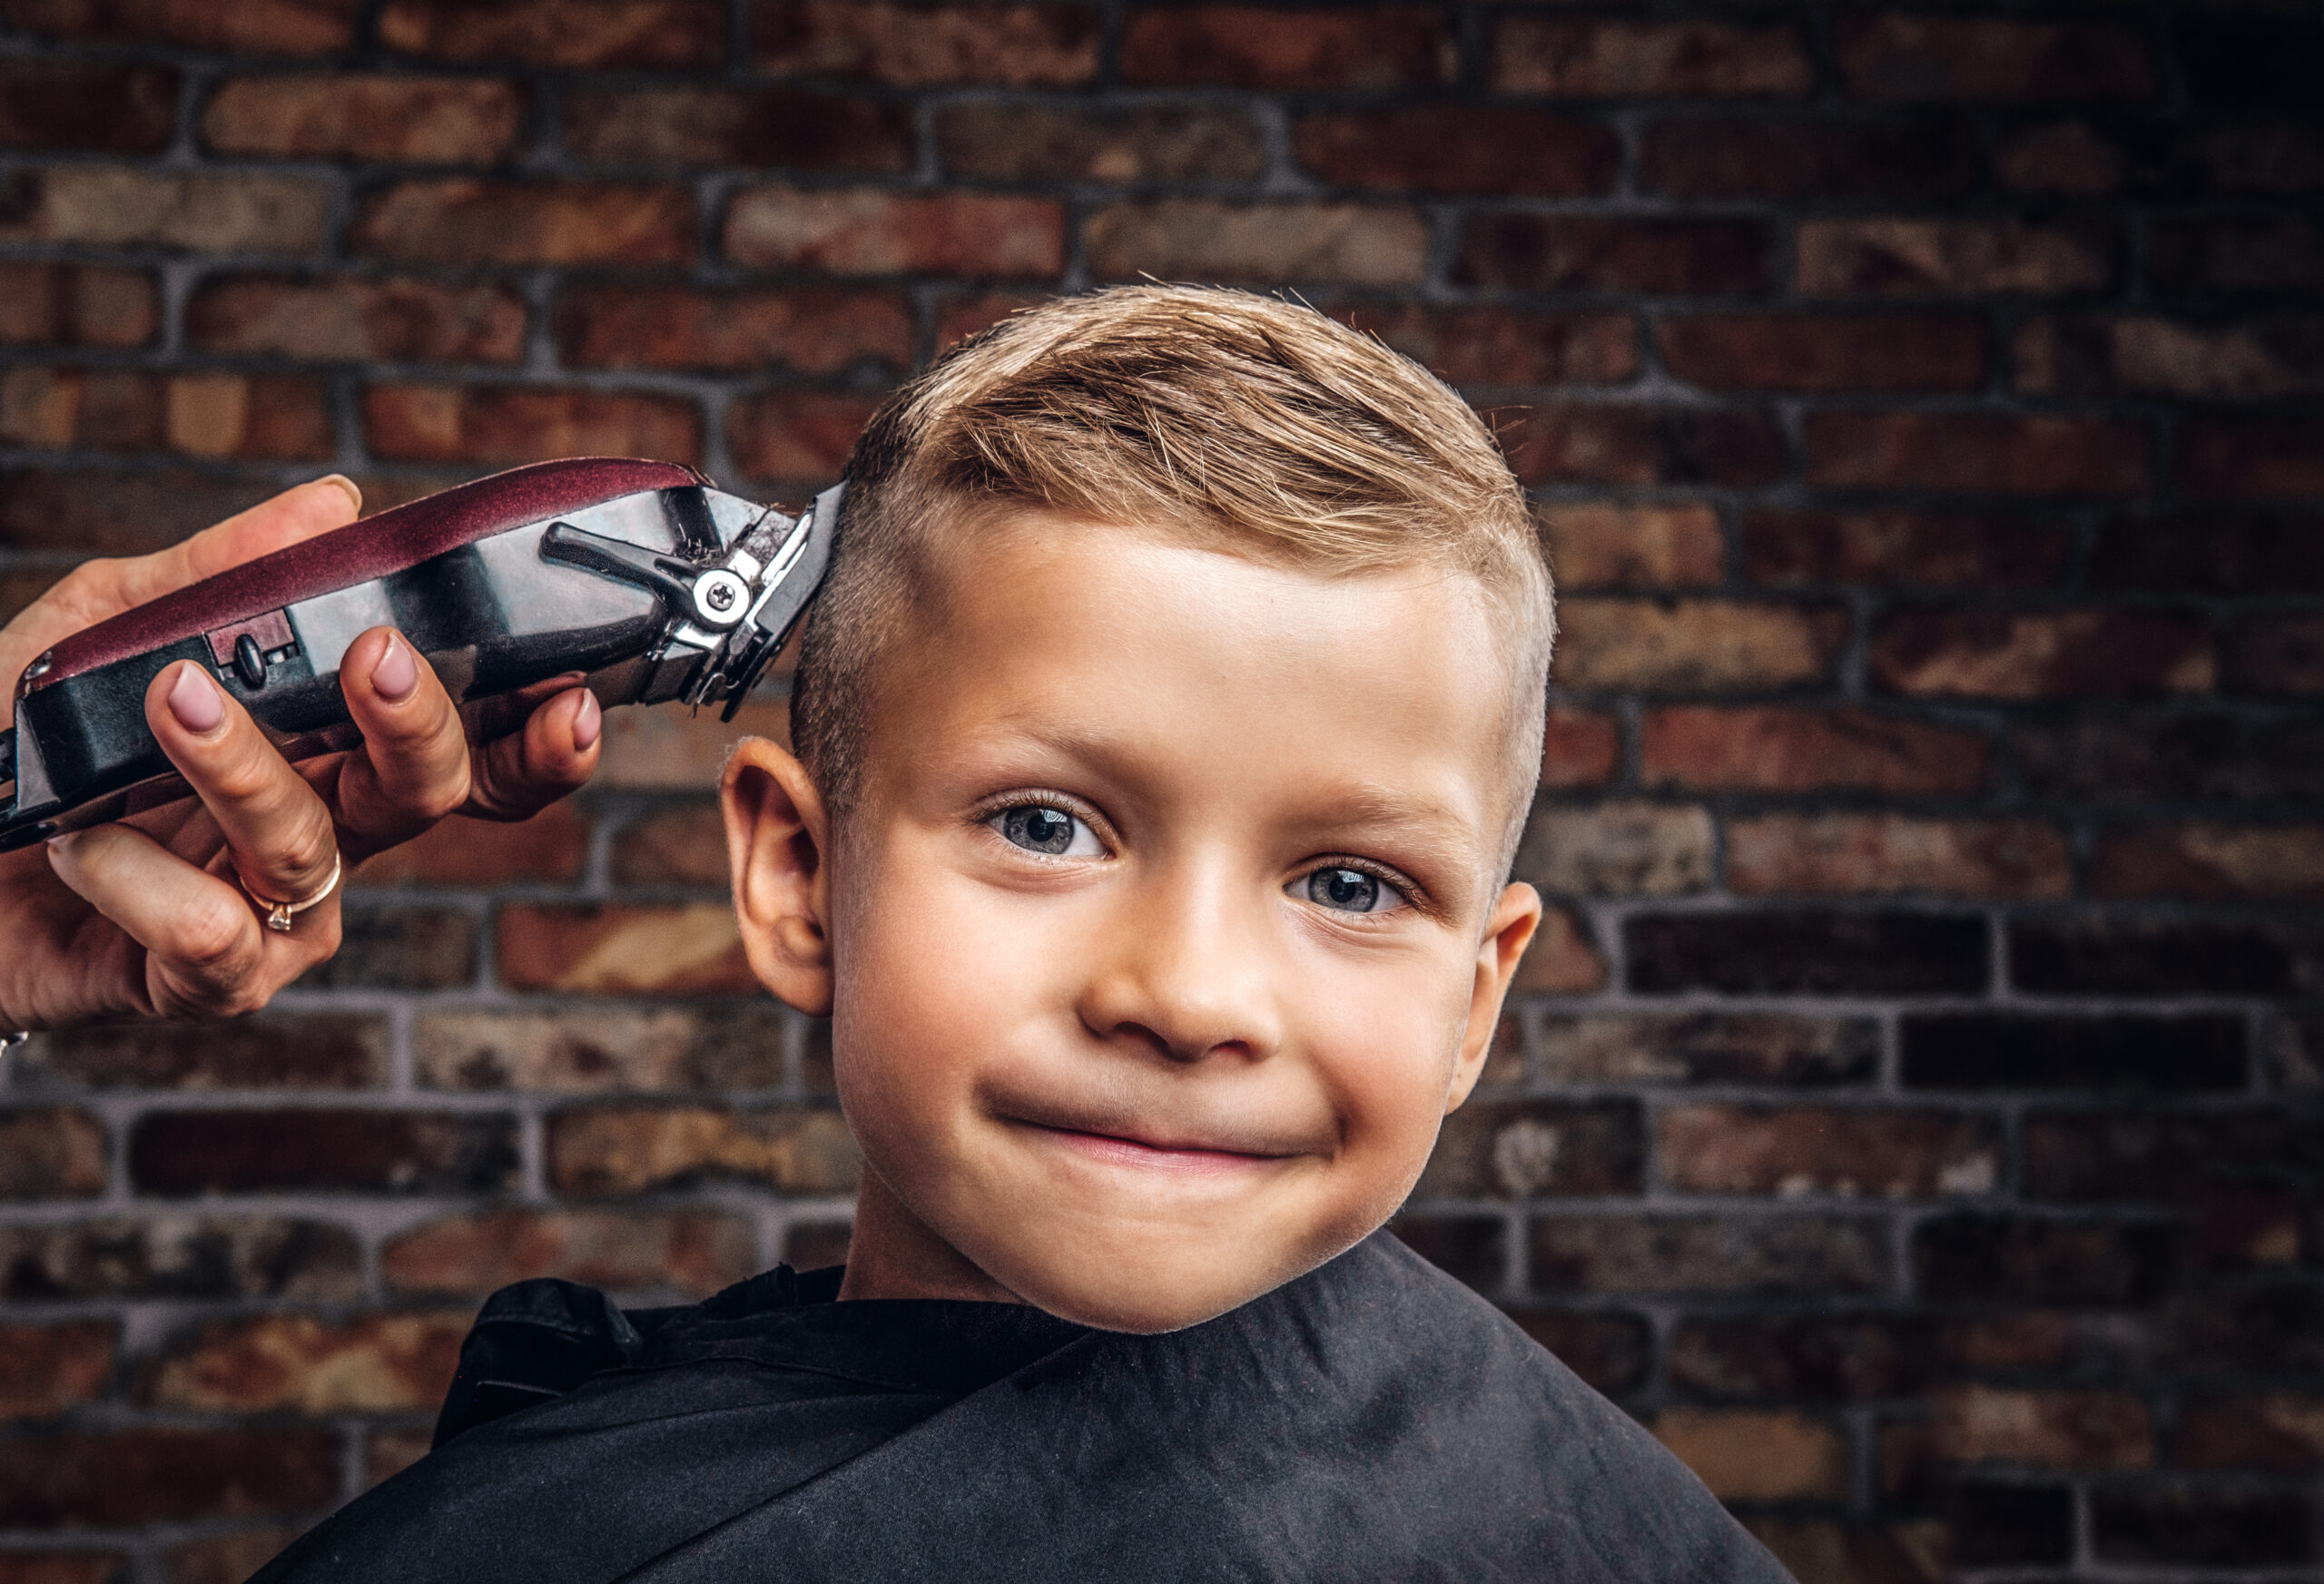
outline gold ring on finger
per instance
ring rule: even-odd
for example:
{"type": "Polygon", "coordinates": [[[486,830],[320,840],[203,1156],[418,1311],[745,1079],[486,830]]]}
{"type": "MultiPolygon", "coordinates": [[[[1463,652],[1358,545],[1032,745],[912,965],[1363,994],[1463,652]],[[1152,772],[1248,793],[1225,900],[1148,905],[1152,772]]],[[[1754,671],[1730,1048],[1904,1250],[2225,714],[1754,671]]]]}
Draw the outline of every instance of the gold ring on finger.
{"type": "Polygon", "coordinates": [[[293,929],[295,915],[316,906],[327,899],[339,883],[342,871],[342,856],[335,851],[331,870],[324,883],[305,899],[289,901],[279,900],[262,896],[237,875],[246,893],[253,903],[261,909],[266,928],[280,932],[288,932],[293,929]]]}

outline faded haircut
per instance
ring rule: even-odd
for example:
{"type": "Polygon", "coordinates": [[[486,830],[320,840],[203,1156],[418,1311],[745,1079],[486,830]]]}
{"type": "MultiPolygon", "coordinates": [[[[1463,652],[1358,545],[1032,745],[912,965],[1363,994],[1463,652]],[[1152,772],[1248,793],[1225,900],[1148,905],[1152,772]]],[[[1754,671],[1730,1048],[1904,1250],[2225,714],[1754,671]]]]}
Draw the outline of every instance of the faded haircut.
{"type": "Polygon", "coordinates": [[[1538,773],[1544,722],[1543,693],[1554,631],[1550,578],[1521,491],[1484,424],[1458,395],[1417,364],[1306,306],[1222,289],[1139,284],[1052,301],[1019,313],[955,347],[885,400],[855,444],[829,575],[808,625],[793,687],[791,725],[796,748],[838,819],[856,802],[879,658],[930,594],[931,546],[938,536],[972,533],[997,510],[1031,507],[1070,518],[1137,528],[1272,564],[1351,574],[1427,565],[1466,574],[1482,589],[1510,673],[1509,814],[1500,861],[1506,872],[1538,773]]]}

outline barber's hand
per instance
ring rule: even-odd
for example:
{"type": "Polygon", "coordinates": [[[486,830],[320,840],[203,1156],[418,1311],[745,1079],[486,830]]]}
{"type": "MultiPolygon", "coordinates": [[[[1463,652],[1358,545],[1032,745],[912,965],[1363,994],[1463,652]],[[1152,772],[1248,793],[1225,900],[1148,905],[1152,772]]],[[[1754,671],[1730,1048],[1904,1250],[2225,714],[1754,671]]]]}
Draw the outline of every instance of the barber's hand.
{"type": "MultiPolygon", "coordinates": [[[[345,653],[340,676],[361,747],[293,765],[284,761],[242,708],[193,662],[166,668],[147,691],[144,713],[154,735],[197,796],[113,824],[99,825],[0,859],[0,1033],[133,1016],[216,1018],[248,1013],[337,949],[340,935],[339,889],[294,916],[290,931],[269,930],[251,897],[300,902],[369,855],[409,840],[455,811],[493,819],[521,820],[585,782],[597,760],[602,717],[595,697],[570,681],[544,684],[523,730],[471,749],[454,705],[425,661],[391,628],[364,633],[345,653]]],[[[336,476],[298,487],[153,556],[84,563],[0,630],[0,726],[14,708],[6,691],[29,661],[70,634],[245,561],[355,520],[360,499],[352,483],[336,476]]]]}

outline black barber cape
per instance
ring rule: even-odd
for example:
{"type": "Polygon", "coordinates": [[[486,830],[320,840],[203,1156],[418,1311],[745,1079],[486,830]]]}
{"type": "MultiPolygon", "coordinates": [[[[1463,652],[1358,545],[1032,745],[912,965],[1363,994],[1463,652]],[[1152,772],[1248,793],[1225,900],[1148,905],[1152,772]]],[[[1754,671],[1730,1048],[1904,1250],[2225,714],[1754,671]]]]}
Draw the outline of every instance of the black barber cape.
{"type": "Polygon", "coordinates": [[[942,1301],[834,1302],[838,1273],[775,1270],[690,1308],[623,1313],[593,1289],[544,1279],[507,1287],[488,1302],[469,1338],[432,1453],[319,1526],[259,1574],[252,1584],[418,1584],[424,1580],[684,1584],[917,1579],[1074,1584],[1117,1580],[1619,1580],[1782,1584],[1787,1576],[1672,1456],[1490,1306],[1383,1233],[1299,1280],[1200,1326],[1153,1337],[1088,1331],[1023,1306],[942,1301]]]}

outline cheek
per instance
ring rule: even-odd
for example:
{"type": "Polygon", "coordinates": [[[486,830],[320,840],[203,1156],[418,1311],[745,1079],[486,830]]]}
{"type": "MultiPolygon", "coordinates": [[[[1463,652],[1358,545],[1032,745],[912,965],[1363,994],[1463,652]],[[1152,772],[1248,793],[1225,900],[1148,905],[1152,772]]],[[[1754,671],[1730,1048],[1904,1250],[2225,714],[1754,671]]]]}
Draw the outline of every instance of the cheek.
{"type": "Polygon", "coordinates": [[[1382,1156],[1409,1157],[1411,1174],[1416,1176],[1437,1131],[1468,1017],[1467,979],[1455,983],[1443,962],[1418,958],[1391,965],[1328,963],[1312,973],[1313,992],[1305,998],[1304,1037],[1334,1099],[1351,1150],[1374,1156],[1379,1170],[1398,1169],[1382,1156]]]}

